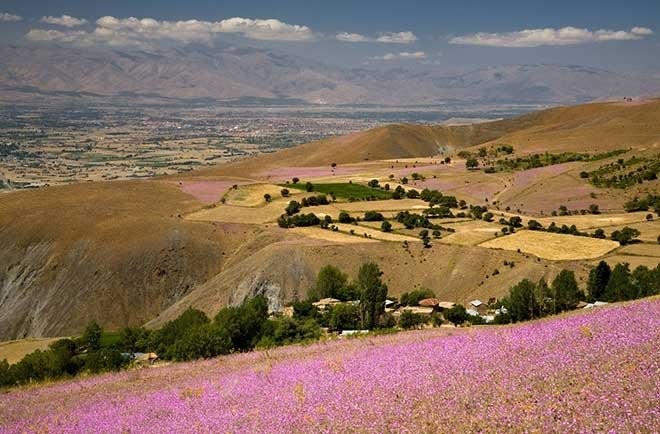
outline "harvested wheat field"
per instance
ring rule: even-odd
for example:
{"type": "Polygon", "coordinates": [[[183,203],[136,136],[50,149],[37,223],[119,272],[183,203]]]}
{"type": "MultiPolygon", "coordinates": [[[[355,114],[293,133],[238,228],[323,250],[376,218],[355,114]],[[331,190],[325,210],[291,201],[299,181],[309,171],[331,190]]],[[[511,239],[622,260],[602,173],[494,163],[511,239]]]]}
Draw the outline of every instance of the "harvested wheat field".
{"type": "Polygon", "coordinates": [[[365,234],[373,239],[385,241],[404,242],[402,241],[415,242],[420,242],[422,241],[418,238],[392,233],[388,233],[378,230],[362,226],[346,224],[335,224],[341,232],[349,233],[353,230],[356,237],[366,238],[365,234]]]}
{"type": "Polygon", "coordinates": [[[517,250],[534,255],[541,258],[552,260],[573,260],[598,258],[619,247],[619,243],[614,241],[577,236],[524,230],[510,235],[497,238],[480,244],[479,246],[492,249],[517,250]]]}
{"type": "Polygon", "coordinates": [[[22,359],[26,355],[36,350],[44,350],[48,349],[48,346],[61,338],[45,338],[41,339],[37,338],[29,338],[31,339],[26,339],[2,342],[0,342],[0,361],[6,359],[11,364],[16,363],[22,359]]]}
{"type": "MultiPolygon", "coordinates": [[[[240,186],[238,188],[229,190],[224,197],[226,205],[242,206],[247,207],[257,207],[265,205],[266,201],[264,197],[265,194],[269,194],[273,199],[277,199],[281,197],[281,190],[284,188],[274,184],[252,184],[248,185],[240,186]]],[[[289,193],[291,196],[301,194],[304,192],[291,188],[289,193]]]]}
{"type": "MultiPolygon", "coordinates": [[[[629,264],[630,271],[640,266],[645,266],[649,268],[655,268],[660,262],[660,258],[656,257],[619,254],[605,257],[603,260],[612,266],[619,263],[625,263],[629,264]]],[[[599,261],[594,261],[592,265],[596,265],[599,261]]]]}
{"type": "Polygon", "coordinates": [[[610,226],[623,225],[628,225],[637,223],[646,222],[646,216],[649,212],[636,212],[632,213],[623,213],[609,214],[587,215],[557,216],[540,218],[536,218],[542,225],[547,227],[553,222],[559,226],[565,225],[569,226],[574,225],[580,230],[600,228],[605,228],[610,226]]]}
{"type": "Polygon", "coordinates": [[[447,224],[443,224],[441,220],[440,225],[454,229],[456,232],[446,236],[439,241],[446,244],[451,244],[469,246],[475,246],[488,240],[495,238],[495,233],[501,230],[501,225],[494,223],[485,222],[481,220],[472,220],[463,222],[447,224]]]}
{"type": "Polygon", "coordinates": [[[332,242],[332,243],[345,244],[374,243],[378,243],[378,240],[366,238],[362,236],[356,236],[341,232],[318,228],[319,227],[303,227],[299,228],[293,228],[288,231],[299,234],[309,238],[332,242]]]}
{"type": "Polygon", "coordinates": [[[626,255],[647,256],[660,258],[660,245],[656,244],[641,243],[637,244],[632,244],[621,248],[617,253],[621,254],[626,255]]]}
{"type": "Polygon", "coordinates": [[[287,203],[283,201],[274,201],[264,206],[258,207],[235,206],[229,205],[219,205],[215,207],[197,211],[187,215],[185,219],[195,221],[220,222],[232,223],[239,222],[247,224],[264,224],[270,222],[275,222],[279,216],[283,213],[287,203]]]}

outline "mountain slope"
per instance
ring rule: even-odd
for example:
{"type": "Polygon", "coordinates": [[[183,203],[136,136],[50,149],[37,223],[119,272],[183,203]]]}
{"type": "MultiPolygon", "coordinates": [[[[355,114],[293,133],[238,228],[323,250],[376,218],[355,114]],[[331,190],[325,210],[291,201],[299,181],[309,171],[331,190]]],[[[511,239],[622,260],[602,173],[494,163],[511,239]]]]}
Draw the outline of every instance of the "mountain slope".
{"type": "Polygon", "coordinates": [[[204,98],[223,100],[247,97],[268,98],[295,98],[311,103],[404,105],[444,103],[448,101],[522,103],[577,103],[597,99],[660,94],[660,79],[653,76],[617,73],[592,68],[558,65],[506,65],[459,74],[449,74],[437,69],[413,70],[398,69],[388,70],[342,69],[278,52],[257,48],[193,45],[150,52],[122,49],[85,48],[37,44],[22,46],[0,46],[0,90],[22,90],[29,93],[50,92],[85,92],[102,95],[135,94],[187,99],[204,98]]]}
{"type": "Polygon", "coordinates": [[[660,99],[627,103],[597,103],[548,109],[509,119],[477,124],[450,126],[436,126],[405,124],[384,126],[361,132],[314,142],[225,165],[200,170],[186,176],[240,175],[247,172],[255,172],[260,169],[293,166],[311,167],[364,162],[370,160],[414,158],[426,157],[491,143],[505,143],[515,145],[518,152],[568,151],[583,152],[627,148],[644,148],[660,145],[660,99]]]}

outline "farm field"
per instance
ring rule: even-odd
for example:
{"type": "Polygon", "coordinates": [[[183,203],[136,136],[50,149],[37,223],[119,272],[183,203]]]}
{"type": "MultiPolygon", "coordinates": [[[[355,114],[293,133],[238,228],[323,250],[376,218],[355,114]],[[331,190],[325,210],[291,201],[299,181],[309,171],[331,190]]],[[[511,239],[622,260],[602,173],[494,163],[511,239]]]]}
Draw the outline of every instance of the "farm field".
{"type": "MultiPolygon", "coordinates": [[[[334,194],[337,198],[341,198],[345,199],[354,198],[359,200],[363,200],[370,197],[374,197],[378,199],[389,199],[393,196],[391,192],[369,187],[361,184],[353,183],[315,183],[313,193],[330,195],[334,194]]],[[[300,190],[305,191],[306,187],[305,183],[298,183],[296,184],[280,184],[280,188],[287,188],[290,190],[300,190]]]]}
{"type": "Polygon", "coordinates": [[[521,325],[460,329],[438,329],[286,347],[152,369],[135,370],[10,391],[0,395],[0,432],[146,432],[319,433],[390,432],[405,433],[453,431],[494,433],[505,432],[657,432],[660,428],[657,412],[657,349],[660,345],[660,301],[657,297],[553,317],[521,325]]]}
{"type": "Polygon", "coordinates": [[[49,345],[61,338],[33,338],[31,339],[26,339],[2,342],[0,342],[0,361],[6,359],[10,364],[18,362],[21,359],[27,354],[36,350],[43,350],[47,349],[49,345]]]}
{"type": "Polygon", "coordinates": [[[475,246],[485,241],[495,238],[495,233],[502,229],[500,224],[486,222],[479,220],[473,220],[461,222],[444,224],[444,220],[437,220],[442,226],[454,229],[456,232],[443,237],[440,242],[448,244],[466,245],[475,246]]]}
{"type": "Polygon", "coordinates": [[[523,230],[510,235],[497,238],[480,244],[481,247],[494,249],[517,250],[537,256],[541,258],[553,260],[568,260],[591,259],[600,257],[619,247],[619,243],[607,240],[552,233],[523,230]]]}

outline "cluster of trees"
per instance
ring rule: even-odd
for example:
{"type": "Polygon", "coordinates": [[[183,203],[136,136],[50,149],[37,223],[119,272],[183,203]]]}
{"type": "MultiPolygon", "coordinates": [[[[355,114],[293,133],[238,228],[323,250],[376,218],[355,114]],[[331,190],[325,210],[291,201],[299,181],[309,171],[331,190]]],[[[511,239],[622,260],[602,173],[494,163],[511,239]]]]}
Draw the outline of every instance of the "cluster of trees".
{"type": "Polygon", "coordinates": [[[61,339],[51,344],[47,350],[37,350],[27,355],[18,363],[11,365],[5,360],[0,361],[0,387],[12,386],[50,379],[55,379],[77,375],[82,372],[94,373],[119,370],[128,364],[128,360],[118,349],[105,346],[101,342],[103,331],[97,323],[91,322],[85,330],[82,336],[76,339],[61,339]]]}
{"type": "Polygon", "coordinates": [[[332,330],[357,329],[357,328],[370,330],[380,327],[390,327],[394,325],[389,317],[384,317],[384,309],[387,293],[387,287],[381,280],[382,272],[376,263],[365,263],[360,267],[356,281],[350,283],[348,276],[335,267],[329,265],[322,268],[317,277],[316,285],[308,293],[308,301],[294,304],[295,317],[309,319],[311,318],[332,330]],[[310,308],[312,302],[324,298],[330,297],[343,301],[350,301],[354,303],[344,303],[329,307],[325,315],[318,315],[315,309],[310,308]]]}
{"type": "Polygon", "coordinates": [[[619,159],[616,163],[612,163],[601,167],[592,172],[588,172],[585,177],[589,179],[592,184],[599,187],[616,188],[624,189],[637,184],[641,184],[647,181],[652,181],[657,179],[660,172],[660,156],[651,160],[641,157],[633,157],[628,160],[619,159]],[[628,171],[624,169],[631,167],[628,171]]]}
{"type": "Polygon", "coordinates": [[[568,270],[562,270],[550,285],[542,278],[537,284],[525,278],[509,290],[509,295],[497,304],[506,308],[506,313],[497,315],[495,319],[496,323],[516,322],[530,320],[553,314],[575,309],[580,301],[601,301],[612,302],[636,299],[660,294],[660,264],[654,270],[642,265],[631,272],[628,263],[618,264],[612,269],[606,262],[602,261],[590,271],[586,295],[579,287],[573,272],[568,270]]]}
{"type": "Polygon", "coordinates": [[[558,211],[556,210],[552,211],[551,215],[554,216],[584,215],[591,214],[596,215],[601,213],[598,204],[591,204],[588,209],[575,210],[571,211],[565,205],[561,205],[558,211]]]}
{"type": "MultiPolygon", "coordinates": [[[[551,222],[547,229],[543,227],[543,225],[536,220],[531,219],[528,223],[528,229],[534,231],[546,231],[551,233],[568,234],[572,235],[605,239],[606,235],[604,230],[600,228],[597,229],[591,234],[587,232],[579,231],[575,225],[568,226],[564,224],[560,228],[555,222],[551,222]]],[[[613,231],[610,236],[611,239],[618,242],[622,245],[628,245],[641,235],[639,230],[627,226],[622,229],[613,231]]]]}
{"type": "Polygon", "coordinates": [[[654,212],[660,216],[660,195],[649,194],[644,198],[636,197],[629,201],[624,204],[624,209],[628,212],[647,211],[652,208],[654,212]]]}
{"type": "Polygon", "coordinates": [[[613,269],[606,262],[602,261],[590,271],[587,287],[589,299],[595,301],[595,300],[612,302],[635,299],[660,294],[660,264],[653,269],[643,266],[639,266],[631,272],[629,264],[625,263],[616,264],[613,269]]]}
{"type": "Polygon", "coordinates": [[[570,152],[551,154],[547,152],[543,154],[532,154],[528,156],[518,157],[514,159],[505,158],[496,161],[496,165],[499,170],[524,170],[577,161],[597,161],[603,159],[612,157],[628,151],[624,150],[615,150],[612,151],[594,154],[582,153],[574,153],[570,152]]]}
{"type": "Polygon", "coordinates": [[[331,217],[326,215],[323,221],[319,218],[313,213],[306,214],[300,214],[290,215],[284,214],[279,217],[277,222],[279,226],[283,228],[302,227],[317,226],[322,224],[326,229],[332,222],[331,217]]]}
{"type": "Polygon", "coordinates": [[[325,194],[321,194],[319,195],[302,198],[300,203],[302,207],[311,207],[315,206],[328,205],[330,202],[325,194]]]}

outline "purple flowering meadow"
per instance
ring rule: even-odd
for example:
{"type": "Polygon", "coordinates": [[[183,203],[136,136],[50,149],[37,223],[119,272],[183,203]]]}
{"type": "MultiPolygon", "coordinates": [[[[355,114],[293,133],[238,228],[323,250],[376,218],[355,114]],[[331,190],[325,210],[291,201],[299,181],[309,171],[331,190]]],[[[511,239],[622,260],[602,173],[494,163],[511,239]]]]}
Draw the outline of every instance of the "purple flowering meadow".
{"type": "Polygon", "coordinates": [[[127,371],[0,393],[0,433],[29,432],[75,433],[372,433],[498,432],[660,432],[660,299],[656,298],[586,311],[519,325],[430,330],[287,347],[159,368],[127,371]]]}

